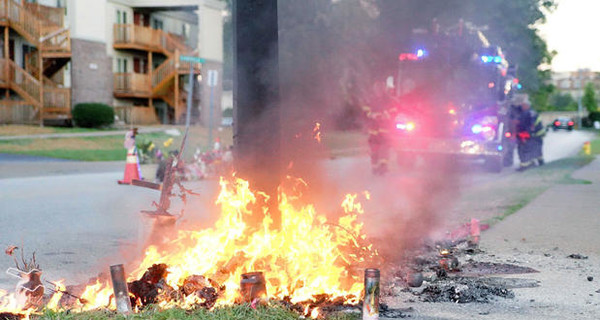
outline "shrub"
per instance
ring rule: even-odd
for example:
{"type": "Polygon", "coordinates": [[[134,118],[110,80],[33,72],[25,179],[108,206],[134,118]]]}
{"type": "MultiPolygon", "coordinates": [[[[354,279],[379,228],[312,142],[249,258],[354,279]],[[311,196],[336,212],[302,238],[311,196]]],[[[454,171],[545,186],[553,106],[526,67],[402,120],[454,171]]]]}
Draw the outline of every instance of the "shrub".
{"type": "Polygon", "coordinates": [[[114,122],[114,110],[109,106],[105,104],[99,103],[82,103],[75,106],[72,112],[73,120],[77,126],[81,127],[90,128],[97,128],[109,125],[114,122]]]}
{"type": "Polygon", "coordinates": [[[589,113],[588,117],[592,123],[595,121],[600,121],[600,112],[596,111],[594,111],[589,113]]]}
{"type": "Polygon", "coordinates": [[[228,108],[224,110],[223,109],[222,116],[223,117],[233,117],[233,110],[232,108],[228,108]]]}

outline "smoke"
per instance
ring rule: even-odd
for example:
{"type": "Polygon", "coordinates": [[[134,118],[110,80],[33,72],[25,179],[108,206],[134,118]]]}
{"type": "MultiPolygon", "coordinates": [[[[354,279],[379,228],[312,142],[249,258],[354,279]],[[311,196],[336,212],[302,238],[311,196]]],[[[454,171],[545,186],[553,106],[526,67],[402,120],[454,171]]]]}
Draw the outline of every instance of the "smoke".
{"type": "Polygon", "coordinates": [[[338,212],[339,204],[345,193],[369,191],[372,199],[366,203],[365,226],[369,236],[386,245],[385,254],[392,259],[400,257],[404,251],[419,245],[423,240],[443,230],[447,214],[458,195],[460,170],[456,162],[436,157],[421,160],[417,169],[392,166],[392,173],[384,177],[373,176],[367,156],[329,160],[326,146],[316,143],[311,131],[316,122],[322,123],[324,141],[331,132],[347,129],[360,130],[363,118],[359,107],[370,99],[373,83],[394,74],[400,39],[398,34],[414,28],[408,24],[403,32],[392,33],[381,26],[392,13],[382,17],[381,9],[375,1],[357,0],[332,1],[306,0],[279,2],[279,54],[282,132],[282,152],[284,164],[289,165],[285,173],[305,179],[310,184],[308,199],[317,205],[318,212],[338,212]]]}

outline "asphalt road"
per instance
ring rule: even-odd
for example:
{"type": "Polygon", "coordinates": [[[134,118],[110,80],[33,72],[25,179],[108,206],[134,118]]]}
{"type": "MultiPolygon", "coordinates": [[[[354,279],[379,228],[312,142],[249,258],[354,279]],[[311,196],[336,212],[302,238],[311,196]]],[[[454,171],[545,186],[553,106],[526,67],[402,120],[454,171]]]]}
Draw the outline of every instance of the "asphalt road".
{"type": "MultiPolygon", "coordinates": [[[[41,162],[17,161],[0,160],[0,247],[11,245],[23,246],[27,252],[35,251],[47,279],[67,278],[69,283],[80,283],[100,272],[105,272],[110,264],[120,263],[140,252],[139,240],[146,234],[148,222],[140,217],[140,210],[149,209],[152,201],[158,201],[158,191],[134,187],[117,185],[116,181],[122,177],[122,163],[90,163],[45,161],[41,162]]],[[[330,199],[319,204],[324,207],[339,205],[339,195],[350,190],[359,191],[374,188],[393,190],[384,178],[377,180],[371,176],[367,157],[328,160],[322,164],[323,174],[327,177],[319,188],[325,193],[320,199],[330,199]],[[376,181],[369,185],[364,181],[376,181]]],[[[550,132],[545,143],[546,158],[550,161],[575,154],[590,135],[583,132],[550,132]]],[[[187,184],[202,196],[189,201],[184,224],[205,223],[209,211],[207,207],[216,194],[216,182],[206,181],[187,184]]],[[[0,273],[0,288],[11,288],[16,281],[0,273]]],[[[495,175],[474,170],[468,174],[476,179],[493,179],[495,175]]],[[[10,267],[13,261],[6,256],[0,259],[0,269],[10,267]]],[[[424,194],[431,191],[415,182],[417,186],[412,191],[424,194]]],[[[403,184],[406,190],[406,180],[394,181],[398,184],[403,184]]],[[[513,174],[513,170],[506,170],[504,174],[513,174]]],[[[414,177],[407,176],[408,181],[415,181],[414,177]]],[[[473,180],[465,179],[463,183],[472,183],[473,180]]]]}

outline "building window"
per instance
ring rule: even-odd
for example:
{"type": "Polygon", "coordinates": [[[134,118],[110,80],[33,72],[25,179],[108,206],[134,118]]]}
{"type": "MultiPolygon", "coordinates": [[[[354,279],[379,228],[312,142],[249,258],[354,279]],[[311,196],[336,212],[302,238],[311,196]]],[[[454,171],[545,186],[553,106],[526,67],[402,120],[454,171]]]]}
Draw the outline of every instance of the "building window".
{"type": "Polygon", "coordinates": [[[128,73],[128,61],[129,60],[125,59],[123,61],[123,73],[128,73]]]}
{"type": "Polygon", "coordinates": [[[123,24],[127,24],[127,12],[123,11],[122,14],[122,20],[123,22],[122,21],[123,24]]]}
{"type": "Polygon", "coordinates": [[[122,11],[118,10],[116,12],[116,22],[117,24],[121,24],[121,12],[122,11]]]}
{"type": "Polygon", "coordinates": [[[121,73],[122,71],[122,64],[121,59],[117,59],[117,73],[121,73]]]}
{"type": "Polygon", "coordinates": [[[157,19],[153,19],[153,28],[159,30],[163,30],[163,21],[157,19]]]}

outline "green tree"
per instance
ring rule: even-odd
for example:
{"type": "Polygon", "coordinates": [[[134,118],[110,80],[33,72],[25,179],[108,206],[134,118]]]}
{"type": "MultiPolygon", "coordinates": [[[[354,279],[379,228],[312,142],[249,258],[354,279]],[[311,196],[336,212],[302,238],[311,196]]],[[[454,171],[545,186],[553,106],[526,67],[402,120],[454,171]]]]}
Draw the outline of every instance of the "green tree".
{"type": "Polygon", "coordinates": [[[561,111],[573,111],[577,110],[577,101],[573,98],[571,94],[567,93],[555,92],[557,93],[552,94],[550,98],[550,105],[554,110],[561,111]]]}
{"type": "Polygon", "coordinates": [[[532,104],[535,109],[539,111],[548,111],[553,109],[551,105],[551,97],[555,90],[555,86],[551,84],[545,84],[540,86],[538,90],[534,92],[531,96],[532,100],[532,104]]]}
{"type": "Polygon", "coordinates": [[[548,51],[545,41],[539,35],[535,25],[545,22],[545,14],[556,7],[555,0],[447,0],[443,1],[435,0],[380,0],[383,28],[388,30],[387,34],[396,42],[414,27],[429,27],[433,18],[437,18],[441,25],[449,25],[456,24],[461,18],[483,28],[484,32],[491,43],[501,45],[510,63],[518,66],[518,75],[525,89],[531,93],[538,91],[549,77],[549,71],[540,71],[538,67],[543,64],[550,64],[554,53],[548,51]]]}
{"type": "Polygon", "coordinates": [[[582,105],[590,112],[594,112],[598,111],[598,104],[595,96],[595,92],[594,88],[593,83],[587,83],[584,90],[584,94],[582,98],[582,105]]]}

